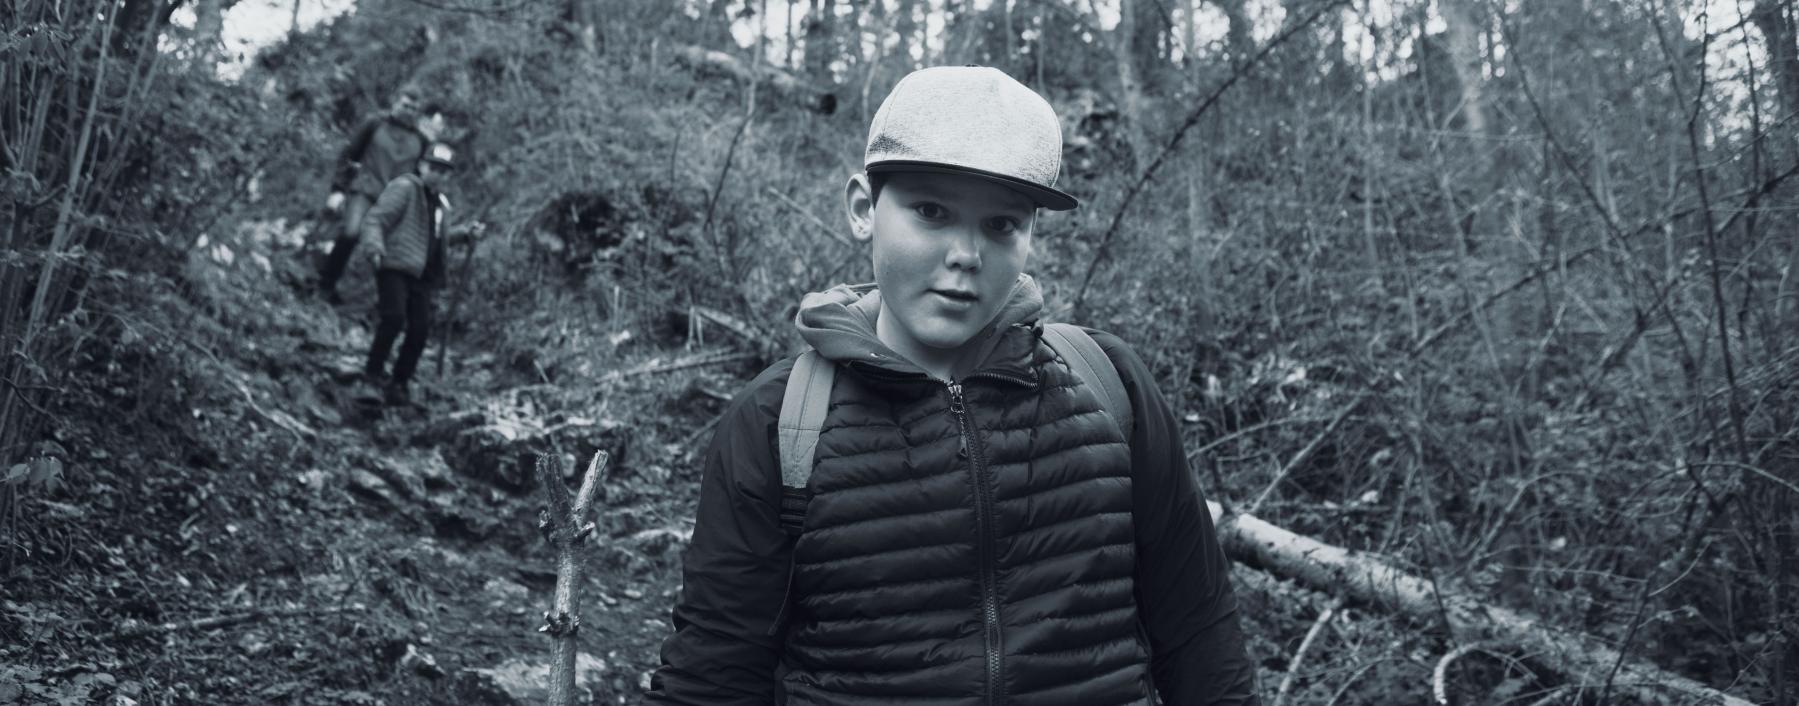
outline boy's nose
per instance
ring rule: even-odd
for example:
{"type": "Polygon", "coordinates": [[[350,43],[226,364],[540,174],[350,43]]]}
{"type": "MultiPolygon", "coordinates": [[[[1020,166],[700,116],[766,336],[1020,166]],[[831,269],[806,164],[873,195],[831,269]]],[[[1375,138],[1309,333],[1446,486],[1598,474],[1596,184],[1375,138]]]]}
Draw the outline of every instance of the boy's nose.
{"type": "Polygon", "coordinates": [[[945,256],[945,264],[953,269],[978,270],[981,264],[981,258],[979,250],[980,236],[963,229],[959,229],[951,236],[945,256]]]}

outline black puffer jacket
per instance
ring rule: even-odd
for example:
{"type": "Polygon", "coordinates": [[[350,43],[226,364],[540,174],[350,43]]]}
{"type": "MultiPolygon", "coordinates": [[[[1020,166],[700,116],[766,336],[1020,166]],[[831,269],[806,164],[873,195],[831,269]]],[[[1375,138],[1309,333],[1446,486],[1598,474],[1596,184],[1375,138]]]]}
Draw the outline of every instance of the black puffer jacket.
{"type": "Polygon", "coordinates": [[[1136,423],[1128,446],[1097,400],[1037,336],[1041,296],[1025,277],[993,327],[978,342],[985,362],[956,384],[934,380],[874,339],[878,293],[843,289],[808,298],[799,317],[803,334],[841,370],[819,446],[805,531],[796,543],[779,528],[780,477],[774,454],[776,421],[790,361],[761,374],[727,411],[710,450],[682,597],[650,696],[653,702],[684,704],[1144,704],[1157,692],[1167,704],[1253,703],[1252,668],[1243,652],[1225,561],[1185,460],[1174,421],[1140,360],[1114,336],[1094,335],[1116,364],[1132,399],[1136,423]]]}

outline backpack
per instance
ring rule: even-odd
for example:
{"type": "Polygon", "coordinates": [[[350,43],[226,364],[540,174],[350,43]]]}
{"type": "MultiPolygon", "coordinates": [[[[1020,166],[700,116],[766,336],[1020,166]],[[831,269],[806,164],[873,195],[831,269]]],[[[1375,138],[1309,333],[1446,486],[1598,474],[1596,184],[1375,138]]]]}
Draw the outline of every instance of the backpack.
{"type": "MultiPolygon", "coordinates": [[[[787,382],[778,421],[778,455],[782,476],[781,525],[792,537],[801,534],[810,495],[808,485],[814,464],[817,444],[828,409],[836,365],[810,349],[798,356],[787,382]]],[[[1043,326],[1043,337],[1058,357],[1068,363],[1078,380],[1097,391],[1102,406],[1118,424],[1128,443],[1133,430],[1132,412],[1127,393],[1115,366],[1089,334],[1073,324],[1053,323],[1043,326]]]]}

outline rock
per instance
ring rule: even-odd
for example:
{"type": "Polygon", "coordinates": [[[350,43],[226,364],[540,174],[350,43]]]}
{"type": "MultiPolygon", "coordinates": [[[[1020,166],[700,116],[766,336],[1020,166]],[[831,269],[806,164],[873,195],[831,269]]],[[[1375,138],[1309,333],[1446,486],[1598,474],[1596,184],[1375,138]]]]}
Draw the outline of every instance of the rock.
{"type": "Polygon", "coordinates": [[[427,509],[426,513],[436,538],[477,542],[491,538],[499,530],[499,521],[493,518],[484,516],[478,512],[470,512],[457,504],[444,498],[433,498],[432,503],[427,509]]]}
{"type": "MultiPolygon", "coordinates": [[[[547,702],[550,670],[547,664],[517,660],[511,660],[495,667],[463,669],[458,675],[457,684],[458,695],[465,703],[476,703],[527,706],[535,706],[547,702]]],[[[607,668],[605,661],[583,652],[576,657],[576,703],[587,704],[594,702],[594,690],[602,687],[607,668]]]]}
{"type": "Polygon", "coordinates": [[[374,460],[369,470],[380,478],[402,498],[413,501],[422,500],[426,493],[425,481],[419,470],[407,458],[380,458],[374,460]]]}
{"type": "Polygon", "coordinates": [[[363,469],[353,469],[348,480],[349,490],[355,495],[387,506],[392,509],[403,509],[405,505],[403,500],[387,482],[375,474],[363,469]]]}
{"type": "Polygon", "coordinates": [[[411,436],[410,443],[415,446],[428,447],[447,445],[455,440],[457,436],[466,430],[488,424],[487,415],[479,410],[464,410],[433,418],[411,436]]]}
{"type": "Polygon", "coordinates": [[[444,676],[444,672],[433,657],[427,653],[419,652],[416,646],[409,644],[406,649],[406,653],[401,657],[399,663],[402,668],[410,669],[423,676],[430,678],[438,678],[444,676]]]}
{"type": "Polygon", "coordinates": [[[497,577],[488,580],[483,586],[483,591],[493,597],[489,605],[496,608],[508,608],[526,605],[530,600],[530,589],[516,582],[497,577]]]}
{"type": "Polygon", "coordinates": [[[446,460],[451,469],[460,475],[497,486],[514,493],[527,493],[535,487],[534,458],[538,452],[547,450],[547,446],[540,437],[523,433],[516,425],[488,424],[460,431],[455,437],[446,460]]]}

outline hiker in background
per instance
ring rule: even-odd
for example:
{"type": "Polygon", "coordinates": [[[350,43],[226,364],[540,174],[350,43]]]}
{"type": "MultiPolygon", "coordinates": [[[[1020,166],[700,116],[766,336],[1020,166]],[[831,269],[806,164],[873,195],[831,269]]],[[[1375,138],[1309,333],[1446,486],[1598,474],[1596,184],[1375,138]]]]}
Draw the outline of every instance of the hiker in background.
{"type": "Polygon", "coordinates": [[[341,208],[341,228],[320,271],[319,292],[332,305],[341,303],[335,287],[343,274],[357,245],[366,213],[390,181],[402,175],[413,173],[428,141],[420,129],[420,97],[417,89],[409,86],[398,91],[389,110],[365,120],[353,134],[351,141],[340,154],[327,207],[341,208]]]}
{"type": "Polygon", "coordinates": [[[868,245],[875,282],[806,295],[795,324],[811,351],[767,369],[738,394],[719,422],[705,461],[683,586],[647,699],[660,704],[834,703],[1253,704],[1257,699],[1222,548],[1182,447],[1180,427],[1147,365],[1116,335],[1043,321],[1044,296],[1026,271],[1038,209],[1071,210],[1078,201],[1054,187],[1062,154],[1059,120],[1045,99],[995,68],[939,67],[913,72],[896,85],[873,118],[861,172],[849,176],[844,199],[851,232],[868,245]]]}
{"type": "MultiPolygon", "coordinates": [[[[397,406],[409,403],[408,386],[424,349],[430,326],[432,290],[444,282],[446,271],[445,237],[440,234],[449,204],[441,191],[454,166],[453,150],[446,144],[433,144],[418,163],[416,173],[403,174],[388,183],[360,226],[363,248],[376,273],[378,323],[364,371],[365,380],[380,389],[387,404],[397,406]],[[390,375],[384,367],[395,340],[405,333],[390,375]]],[[[459,238],[470,231],[456,230],[454,236],[459,238]]]]}

